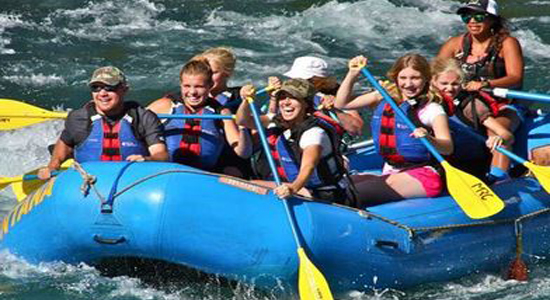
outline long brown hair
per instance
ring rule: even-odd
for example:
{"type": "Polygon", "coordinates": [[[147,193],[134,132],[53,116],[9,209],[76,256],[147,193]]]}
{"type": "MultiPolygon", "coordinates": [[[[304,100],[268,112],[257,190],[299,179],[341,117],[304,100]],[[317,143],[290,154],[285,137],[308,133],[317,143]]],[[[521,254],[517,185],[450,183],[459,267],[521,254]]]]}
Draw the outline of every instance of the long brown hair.
{"type": "Polygon", "coordinates": [[[333,95],[335,96],[338,90],[339,86],[339,85],[336,78],[332,76],[326,77],[322,77],[314,76],[311,78],[307,80],[311,83],[312,83],[316,91],[320,92],[327,95],[333,95]]]}
{"type": "Polygon", "coordinates": [[[489,17],[492,21],[490,30],[491,30],[492,35],[491,39],[491,43],[488,49],[492,47],[495,49],[497,54],[502,50],[503,43],[506,38],[510,36],[510,24],[508,20],[501,16],[497,16],[489,15],[489,17]]]}
{"type": "MultiPolygon", "coordinates": [[[[409,53],[397,59],[396,61],[388,71],[387,76],[393,83],[397,84],[398,74],[404,69],[409,67],[419,72],[425,82],[422,90],[419,94],[420,98],[424,98],[429,102],[435,101],[433,102],[441,103],[442,100],[440,96],[430,90],[430,83],[432,75],[430,65],[426,58],[419,54],[413,53],[409,53]]],[[[400,102],[403,102],[403,97],[399,89],[391,89],[389,92],[392,97],[400,102]]]]}

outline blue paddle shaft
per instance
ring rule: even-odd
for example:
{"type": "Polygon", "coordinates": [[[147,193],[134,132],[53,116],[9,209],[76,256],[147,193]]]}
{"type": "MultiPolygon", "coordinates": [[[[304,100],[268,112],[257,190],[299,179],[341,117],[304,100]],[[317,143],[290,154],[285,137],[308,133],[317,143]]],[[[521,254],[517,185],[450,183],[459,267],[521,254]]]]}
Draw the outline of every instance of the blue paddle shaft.
{"type": "MultiPolygon", "coordinates": [[[[391,106],[394,111],[406,124],[413,132],[417,128],[409,119],[387,92],[378,82],[366,68],[362,68],[361,72],[375,88],[382,96],[384,100],[391,106]]],[[[434,157],[440,162],[444,161],[444,159],[434,146],[430,142],[426,137],[421,137],[421,141],[434,157]]]]}
{"type": "Polygon", "coordinates": [[[157,114],[158,117],[162,119],[233,119],[233,115],[219,115],[217,114],[203,115],[183,114],[157,114]]]}
{"type": "Polygon", "coordinates": [[[535,93],[531,93],[519,91],[510,90],[503,88],[495,88],[491,90],[490,90],[494,95],[499,97],[506,98],[510,98],[526,100],[550,103],[550,96],[548,95],[541,94],[535,93]]]}
{"type": "MultiPolygon", "coordinates": [[[[33,174],[26,174],[28,175],[24,175],[22,179],[23,179],[23,181],[35,180],[39,179],[38,176],[39,175],[33,174]]],[[[59,171],[53,171],[50,173],[52,177],[57,175],[61,172],[59,171]]]]}
{"type": "MultiPolygon", "coordinates": [[[[264,150],[272,173],[277,186],[281,185],[281,181],[277,171],[275,163],[271,153],[265,132],[261,122],[259,113],[253,102],[249,103],[254,119],[263,149],[264,150]]],[[[298,235],[297,226],[296,221],[291,210],[287,200],[285,199],[281,199],[283,203],[292,233],[294,239],[296,243],[299,248],[303,248],[302,243],[298,235]]]]}
{"type": "Polygon", "coordinates": [[[277,172],[277,169],[273,158],[271,154],[271,150],[267,141],[267,138],[259,116],[258,110],[252,101],[249,105],[251,109],[254,119],[263,149],[265,151],[267,159],[275,181],[278,187],[281,183],[280,177],[277,172]]]}

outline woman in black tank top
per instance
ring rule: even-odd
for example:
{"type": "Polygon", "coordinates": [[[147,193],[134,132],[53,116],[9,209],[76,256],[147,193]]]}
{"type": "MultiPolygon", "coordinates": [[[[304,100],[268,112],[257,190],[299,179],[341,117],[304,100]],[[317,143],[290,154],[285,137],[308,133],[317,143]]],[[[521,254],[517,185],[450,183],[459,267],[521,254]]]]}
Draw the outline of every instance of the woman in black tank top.
{"type": "MultiPolygon", "coordinates": [[[[478,91],[484,88],[491,88],[496,87],[518,89],[522,86],[524,70],[524,62],[521,47],[517,39],[511,36],[505,19],[499,15],[497,2],[493,0],[476,0],[468,3],[457,10],[466,26],[467,33],[449,39],[441,48],[438,54],[438,58],[456,58],[460,63],[462,68],[466,74],[467,81],[463,87],[468,91],[478,91]]],[[[501,124],[509,131],[514,132],[519,125],[523,116],[524,109],[516,104],[512,104],[506,99],[501,99],[502,104],[496,119],[501,124]]],[[[502,180],[508,177],[507,172],[510,163],[508,158],[498,152],[494,152],[493,155],[490,176],[495,180],[502,180]]],[[[496,134],[489,130],[489,136],[496,134]]]]}

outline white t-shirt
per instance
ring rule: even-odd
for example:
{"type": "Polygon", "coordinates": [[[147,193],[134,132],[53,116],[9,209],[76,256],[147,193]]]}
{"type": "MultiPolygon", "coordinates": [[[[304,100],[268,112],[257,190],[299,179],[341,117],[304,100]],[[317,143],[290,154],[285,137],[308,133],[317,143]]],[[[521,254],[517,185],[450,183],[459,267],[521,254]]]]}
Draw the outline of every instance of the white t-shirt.
{"type": "MultiPolygon", "coordinates": [[[[316,126],[311,128],[307,130],[303,133],[299,142],[299,147],[303,150],[311,145],[321,145],[322,148],[321,157],[324,157],[332,153],[332,145],[330,139],[325,130],[320,127],[316,126]]],[[[287,128],[283,133],[286,139],[289,139],[291,135],[291,130],[287,128]]],[[[269,120],[273,120],[276,114],[272,113],[267,113],[269,120]]],[[[270,122],[268,128],[276,126],[274,123],[270,122]]]]}
{"type": "MultiPolygon", "coordinates": [[[[420,121],[423,125],[431,128],[436,117],[442,115],[447,115],[443,107],[439,104],[434,102],[430,102],[419,110],[418,113],[418,117],[420,121]]],[[[398,117],[397,115],[396,118],[398,117]]]]}
{"type": "MultiPolygon", "coordinates": [[[[319,145],[322,147],[321,158],[331,154],[332,148],[331,142],[329,137],[326,132],[326,131],[321,128],[316,126],[311,128],[307,130],[303,133],[299,142],[299,147],[303,150],[309,146],[314,145],[319,145]]],[[[283,133],[286,139],[290,138],[291,133],[290,129],[286,129],[283,133]]]]}

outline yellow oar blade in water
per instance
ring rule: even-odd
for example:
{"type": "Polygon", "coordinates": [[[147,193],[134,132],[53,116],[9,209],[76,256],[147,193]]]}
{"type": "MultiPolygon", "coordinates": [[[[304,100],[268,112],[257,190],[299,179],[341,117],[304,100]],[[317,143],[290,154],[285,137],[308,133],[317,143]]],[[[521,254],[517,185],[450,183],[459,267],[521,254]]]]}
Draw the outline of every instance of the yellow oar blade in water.
{"type": "Polygon", "coordinates": [[[22,181],[23,179],[23,175],[19,175],[21,176],[9,177],[0,177],[0,190],[15,182],[22,181]]]}
{"type": "Polygon", "coordinates": [[[19,101],[8,99],[0,99],[0,130],[8,130],[20,128],[47,121],[53,119],[59,119],[66,118],[67,114],[66,112],[56,112],[50,111],[19,101]]]}
{"type": "Polygon", "coordinates": [[[333,299],[329,286],[323,275],[309,259],[305,253],[304,249],[300,247],[297,249],[300,263],[299,270],[299,289],[300,299],[305,300],[322,300],[333,299]]]}
{"type": "MultiPolygon", "coordinates": [[[[26,175],[36,175],[39,169],[35,169],[35,170],[28,172],[23,175],[16,177],[19,180],[15,181],[12,181],[11,186],[16,198],[19,202],[26,198],[27,196],[42,186],[46,182],[38,179],[26,180],[25,181],[23,177],[26,175]]],[[[71,166],[75,160],[71,159],[65,161],[61,166],[61,170],[65,170],[71,166]]],[[[4,188],[5,187],[0,186],[0,188],[4,188]]]]}
{"type": "Polygon", "coordinates": [[[550,166],[542,166],[536,165],[530,162],[527,161],[523,163],[523,165],[530,170],[547,193],[550,193],[550,166]]]}
{"type": "Polygon", "coordinates": [[[446,171],[447,187],[451,195],[466,214],[473,219],[479,219],[491,216],[501,211],[505,206],[504,202],[483,182],[474,176],[453,167],[446,161],[442,161],[441,164],[446,171]]]}

